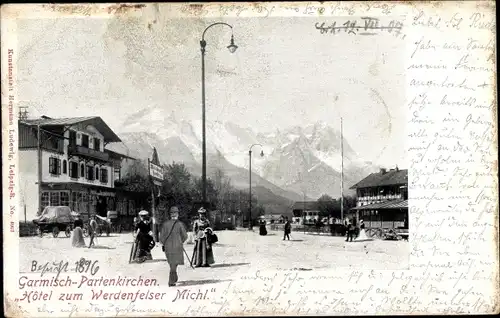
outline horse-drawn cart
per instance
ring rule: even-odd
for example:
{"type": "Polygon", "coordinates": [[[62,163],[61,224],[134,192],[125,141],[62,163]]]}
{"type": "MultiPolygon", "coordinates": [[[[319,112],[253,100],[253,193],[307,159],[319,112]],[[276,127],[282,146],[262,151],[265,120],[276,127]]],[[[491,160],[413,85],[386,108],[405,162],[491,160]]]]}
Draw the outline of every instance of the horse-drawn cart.
{"type": "Polygon", "coordinates": [[[33,220],[33,222],[37,227],[37,232],[40,237],[42,237],[44,233],[52,233],[54,238],[58,237],[60,231],[64,231],[67,238],[71,236],[71,231],[73,227],[74,217],[71,210],[68,206],[46,206],[42,213],[37,219],[33,220]]]}

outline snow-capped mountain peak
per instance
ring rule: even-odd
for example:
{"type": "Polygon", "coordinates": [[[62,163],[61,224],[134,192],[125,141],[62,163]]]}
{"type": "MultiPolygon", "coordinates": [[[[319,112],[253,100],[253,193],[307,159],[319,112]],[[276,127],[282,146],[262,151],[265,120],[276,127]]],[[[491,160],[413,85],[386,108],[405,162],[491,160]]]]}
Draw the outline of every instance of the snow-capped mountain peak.
{"type": "MultiPolygon", "coordinates": [[[[276,131],[255,133],[251,128],[242,127],[232,122],[214,121],[207,121],[206,126],[207,155],[222,158],[238,168],[249,169],[249,147],[253,144],[260,144],[264,147],[254,147],[252,158],[252,172],[280,187],[291,190],[301,192],[307,187],[310,193],[318,196],[324,193],[334,195],[337,191],[338,176],[341,169],[340,133],[323,120],[304,127],[296,126],[286,129],[276,129],[276,131]],[[299,172],[302,174],[300,182],[296,180],[299,172]],[[264,156],[257,155],[264,150],[264,156]],[[323,185],[321,179],[326,180],[323,185]]],[[[166,116],[156,108],[151,107],[137,112],[128,118],[124,123],[125,143],[132,148],[138,148],[138,154],[149,154],[146,148],[156,147],[163,162],[169,163],[173,157],[177,162],[181,161],[201,163],[201,155],[202,137],[201,120],[179,120],[173,112],[166,116]]],[[[351,175],[358,177],[359,172],[366,173],[367,164],[359,160],[344,138],[344,168],[354,171],[351,175]]]]}

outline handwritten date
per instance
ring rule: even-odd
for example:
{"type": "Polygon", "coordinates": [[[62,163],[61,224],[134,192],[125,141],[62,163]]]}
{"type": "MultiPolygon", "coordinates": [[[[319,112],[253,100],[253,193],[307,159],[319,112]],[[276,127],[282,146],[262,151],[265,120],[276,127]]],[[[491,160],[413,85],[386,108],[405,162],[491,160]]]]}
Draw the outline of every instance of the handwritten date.
{"type": "Polygon", "coordinates": [[[400,37],[400,34],[404,40],[405,35],[401,34],[401,31],[403,27],[403,23],[399,21],[393,20],[388,23],[389,24],[383,25],[378,18],[365,17],[361,17],[361,24],[356,20],[349,20],[342,24],[337,25],[337,22],[333,22],[333,23],[329,25],[325,22],[315,24],[315,28],[322,34],[337,34],[343,31],[346,33],[356,35],[376,35],[380,31],[386,31],[400,37]]]}
{"type": "Polygon", "coordinates": [[[31,267],[31,272],[35,272],[40,273],[40,276],[43,276],[48,273],[56,273],[56,280],[61,273],[66,273],[70,271],[81,274],[86,273],[90,273],[93,277],[99,270],[98,260],[93,261],[82,258],[74,263],[71,268],[69,262],[60,261],[58,262],[47,262],[43,264],[39,264],[37,261],[33,260],[31,267]]]}

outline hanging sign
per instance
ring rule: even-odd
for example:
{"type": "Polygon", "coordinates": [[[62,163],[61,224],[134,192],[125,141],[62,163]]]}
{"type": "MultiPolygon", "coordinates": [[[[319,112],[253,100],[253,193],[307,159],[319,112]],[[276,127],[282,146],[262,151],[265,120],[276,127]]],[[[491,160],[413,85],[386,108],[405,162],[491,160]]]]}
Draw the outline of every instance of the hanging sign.
{"type": "Polygon", "coordinates": [[[154,164],[151,162],[149,162],[149,166],[150,176],[154,179],[161,180],[159,181],[163,180],[163,169],[161,166],[154,164]]]}
{"type": "Polygon", "coordinates": [[[163,179],[164,172],[159,160],[156,148],[153,148],[153,155],[151,160],[148,160],[148,166],[149,174],[151,177],[153,183],[158,186],[161,186],[163,179]]]}

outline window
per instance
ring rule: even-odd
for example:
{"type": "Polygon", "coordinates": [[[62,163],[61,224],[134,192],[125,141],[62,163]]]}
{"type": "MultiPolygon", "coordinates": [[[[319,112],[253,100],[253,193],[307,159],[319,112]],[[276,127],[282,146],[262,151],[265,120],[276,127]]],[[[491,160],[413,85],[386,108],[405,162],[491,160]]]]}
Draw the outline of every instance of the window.
{"type": "Polygon", "coordinates": [[[100,151],[100,139],[96,138],[94,138],[94,148],[96,151],[100,151]]]}
{"type": "Polygon", "coordinates": [[[63,174],[67,174],[67,161],[65,160],[63,160],[63,174]]]}
{"type": "Polygon", "coordinates": [[[83,177],[85,176],[85,167],[83,163],[82,163],[80,167],[80,176],[83,177]]]}
{"type": "Polygon", "coordinates": [[[79,163],[70,161],[69,164],[69,174],[70,178],[78,178],[78,164],[79,163]]]}
{"type": "Polygon", "coordinates": [[[41,202],[41,206],[42,212],[44,208],[50,204],[49,202],[50,194],[50,193],[45,191],[43,192],[42,193],[41,202]]]}
{"type": "Polygon", "coordinates": [[[77,196],[77,192],[72,192],[71,195],[70,208],[74,211],[78,211],[77,196]]]}
{"type": "Polygon", "coordinates": [[[69,206],[69,192],[60,192],[60,205],[63,206],[69,206]]]}
{"type": "Polygon", "coordinates": [[[70,130],[69,135],[69,142],[70,146],[75,146],[76,144],[77,139],[77,135],[75,131],[70,130]]]}
{"type": "Polygon", "coordinates": [[[60,193],[58,192],[50,192],[50,205],[53,206],[59,206],[60,200],[60,193]]]}
{"type": "Polygon", "coordinates": [[[61,160],[55,157],[50,157],[49,160],[49,173],[53,175],[60,175],[61,173],[61,160]]]}
{"type": "Polygon", "coordinates": [[[82,145],[83,147],[87,147],[88,149],[89,145],[89,137],[88,135],[82,134],[82,145]]]}
{"type": "Polygon", "coordinates": [[[99,167],[96,167],[95,170],[95,179],[98,180],[99,180],[99,167]]]}
{"type": "Polygon", "coordinates": [[[94,180],[94,167],[90,166],[87,166],[87,172],[86,176],[87,180],[92,181],[94,180]]]}
{"type": "Polygon", "coordinates": [[[108,170],[106,168],[102,168],[104,169],[101,169],[101,176],[100,181],[103,183],[108,183],[108,170]]]}

